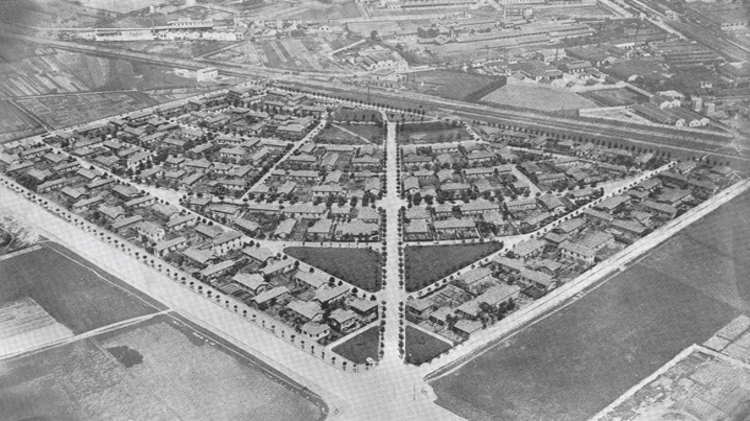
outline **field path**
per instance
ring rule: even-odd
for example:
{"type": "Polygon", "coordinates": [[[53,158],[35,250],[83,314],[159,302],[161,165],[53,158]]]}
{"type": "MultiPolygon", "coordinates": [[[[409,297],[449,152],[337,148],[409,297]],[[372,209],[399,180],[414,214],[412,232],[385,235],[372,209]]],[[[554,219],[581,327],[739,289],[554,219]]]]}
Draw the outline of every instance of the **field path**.
{"type": "Polygon", "coordinates": [[[374,144],[373,142],[366,138],[343,127],[342,127],[337,124],[333,124],[333,126],[347,133],[364,141],[370,144],[374,144]]]}
{"type": "Polygon", "coordinates": [[[84,339],[90,338],[106,332],[117,330],[124,327],[133,325],[153,318],[171,312],[171,310],[165,310],[124,320],[79,334],[67,337],[50,342],[39,344],[34,344],[30,346],[5,355],[0,355],[0,361],[18,356],[36,353],[72,343],[84,339]]]}

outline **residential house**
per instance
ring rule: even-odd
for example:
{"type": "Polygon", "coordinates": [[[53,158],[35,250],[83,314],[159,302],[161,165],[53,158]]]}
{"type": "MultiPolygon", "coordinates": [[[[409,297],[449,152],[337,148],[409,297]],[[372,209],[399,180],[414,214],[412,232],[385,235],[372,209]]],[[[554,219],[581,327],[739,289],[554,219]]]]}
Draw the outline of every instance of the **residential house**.
{"type": "Polygon", "coordinates": [[[322,320],[323,316],[323,311],[319,303],[312,301],[308,301],[292,300],[287,304],[286,308],[292,313],[294,318],[301,320],[302,323],[311,322],[318,322],[322,320]]]}
{"type": "Polygon", "coordinates": [[[180,236],[169,240],[163,240],[158,243],[154,247],[154,253],[159,257],[164,257],[169,254],[183,249],[188,246],[187,238],[180,236]]]}
{"type": "Polygon", "coordinates": [[[239,284],[242,288],[247,290],[256,295],[257,295],[271,287],[271,284],[265,281],[264,277],[261,275],[256,273],[252,274],[246,273],[236,273],[232,279],[233,282],[239,284]]]}
{"type": "Polygon", "coordinates": [[[238,249],[242,246],[242,235],[237,232],[232,231],[223,233],[217,237],[212,241],[211,249],[216,255],[220,256],[224,255],[230,251],[238,249]]]}
{"type": "Polygon", "coordinates": [[[349,331],[355,327],[357,322],[356,314],[352,311],[338,308],[334,310],[331,314],[329,318],[329,323],[332,327],[340,332],[344,333],[349,331]]]}

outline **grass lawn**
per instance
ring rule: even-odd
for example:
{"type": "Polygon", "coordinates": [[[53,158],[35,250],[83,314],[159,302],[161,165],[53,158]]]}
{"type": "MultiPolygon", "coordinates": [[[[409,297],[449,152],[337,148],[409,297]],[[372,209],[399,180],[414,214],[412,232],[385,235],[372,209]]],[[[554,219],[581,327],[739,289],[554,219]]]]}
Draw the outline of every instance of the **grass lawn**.
{"type": "Polygon", "coordinates": [[[703,342],[740,313],[750,314],[750,248],[747,239],[750,234],[750,225],[742,222],[750,201],[750,194],[746,194],[682,231],[645,258],[562,310],[489,349],[456,371],[433,382],[439,404],[464,417],[478,420],[501,419],[532,420],[546,419],[567,420],[586,419],[602,409],[631,387],[690,345],[703,342]]]}
{"type": "Polygon", "coordinates": [[[376,292],[380,290],[382,285],[381,255],[371,249],[301,247],[289,247],[284,250],[285,253],[310,265],[316,267],[357,287],[370,292],[376,292]]]}
{"type": "Polygon", "coordinates": [[[456,245],[432,246],[407,246],[405,250],[406,290],[410,292],[416,291],[425,287],[458,270],[463,267],[475,262],[492,253],[501,249],[502,244],[494,242],[487,243],[456,245]]]}
{"type": "Polygon", "coordinates": [[[374,326],[340,344],[333,348],[334,352],[350,360],[355,363],[360,364],[365,363],[369,357],[375,360],[379,360],[378,346],[380,336],[379,327],[374,326]]]}
{"type": "Polygon", "coordinates": [[[88,331],[120,321],[166,309],[163,305],[137,292],[125,283],[61,246],[54,244],[48,244],[40,249],[25,253],[0,262],[0,303],[5,303],[27,297],[32,298],[56,320],[72,330],[76,334],[88,331]]]}
{"type": "Polygon", "coordinates": [[[414,365],[418,365],[429,361],[452,348],[452,345],[448,343],[411,326],[407,325],[405,331],[405,340],[406,362],[414,365]]]}

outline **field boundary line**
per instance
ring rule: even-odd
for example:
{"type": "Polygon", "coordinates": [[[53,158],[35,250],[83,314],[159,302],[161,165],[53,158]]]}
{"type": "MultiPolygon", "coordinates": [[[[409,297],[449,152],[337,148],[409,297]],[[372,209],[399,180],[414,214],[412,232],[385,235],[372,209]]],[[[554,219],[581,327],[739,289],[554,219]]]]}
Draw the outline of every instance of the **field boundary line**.
{"type": "Polygon", "coordinates": [[[2,256],[0,256],[0,261],[3,261],[9,259],[28,253],[41,249],[43,246],[39,244],[35,244],[31,246],[20,250],[18,250],[13,252],[2,256]]]}
{"type": "MultiPolygon", "coordinates": [[[[146,304],[150,308],[154,310],[161,311],[154,304],[147,301],[142,297],[111,281],[101,274],[95,269],[78,260],[72,256],[69,256],[62,252],[52,247],[45,247],[48,249],[58,254],[91,272],[99,278],[107,283],[131,296],[135,297],[140,301],[146,304]]],[[[112,276],[119,279],[120,277],[98,266],[101,266],[92,260],[88,260],[89,262],[98,267],[98,269],[110,274],[112,276]]],[[[171,307],[160,300],[155,298],[151,298],[168,308],[165,310],[171,310],[171,307]]],[[[127,284],[127,282],[123,280],[120,281],[127,284]]],[[[60,243],[54,243],[60,245],[60,243]]],[[[71,250],[71,252],[76,253],[71,250]]]]}
{"type": "Polygon", "coordinates": [[[10,354],[0,356],[0,361],[24,357],[42,352],[62,346],[77,342],[84,339],[88,339],[101,334],[106,333],[136,324],[172,312],[172,309],[157,312],[135,317],[117,322],[58,340],[48,343],[40,345],[10,354]]]}
{"type": "Polygon", "coordinates": [[[635,394],[639,390],[648,384],[683,360],[695,351],[702,351],[698,345],[693,344],[683,350],[670,360],[655,371],[647,376],[628,390],[615,400],[595,415],[588,420],[593,421],[598,421],[609,412],[616,407],[624,402],[635,394]]]}
{"type": "Polygon", "coordinates": [[[716,351],[699,344],[693,344],[679,353],[672,359],[629,389],[606,407],[589,419],[591,421],[599,421],[610,412],[618,406],[626,401],[645,386],[686,358],[694,352],[701,352],[722,360],[728,363],[750,371],[750,364],[744,362],[728,355],[716,351]]]}

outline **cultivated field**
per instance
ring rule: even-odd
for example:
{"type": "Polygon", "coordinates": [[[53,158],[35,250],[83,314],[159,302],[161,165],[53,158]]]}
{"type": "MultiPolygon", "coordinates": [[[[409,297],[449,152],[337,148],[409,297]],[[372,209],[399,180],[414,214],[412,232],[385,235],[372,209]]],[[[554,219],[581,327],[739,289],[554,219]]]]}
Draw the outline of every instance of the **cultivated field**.
{"type": "Polygon", "coordinates": [[[55,128],[61,128],[81,123],[136,110],[155,105],[156,101],[143,94],[135,93],[131,94],[125,93],[104,93],[100,94],[55,96],[22,99],[16,100],[19,105],[47,124],[55,128]]]}
{"type": "Polygon", "coordinates": [[[428,246],[407,246],[404,251],[406,275],[406,288],[407,292],[417,291],[470,264],[502,248],[502,243],[489,243],[458,245],[428,246]]]}
{"type": "Polygon", "coordinates": [[[85,6],[101,9],[104,9],[122,13],[127,13],[129,12],[147,8],[152,5],[157,6],[164,3],[158,0],[130,0],[126,2],[118,0],[79,0],[79,3],[85,6]]]}
{"type": "Polygon", "coordinates": [[[160,316],[155,319],[90,339],[83,340],[39,353],[12,360],[0,366],[0,419],[39,419],[70,420],[93,419],[122,420],[195,420],[201,419],[222,420],[319,420],[325,417],[326,405],[316,398],[303,399],[299,389],[276,372],[268,371],[238,350],[227,346],[214,338],[168,316],[160,316]]]}
{"type": "Polygon", "coordinates": [[[419,365],[430,360],[452,348],[452,345],[436,337],[411,326],[406,326],[405,333],[405,340],[406,362],[410,364],[419,365]]]}
{"type": "Polygon", "coordinates": [[[371,249],[345,248],[294,247],[284,249],[285,253],[308,264],[343,280],[357,287],[370,292],[376,292],[381,289],[382,281],[381,260],[383,256],[371,249]]]}
{"type": "Polygon", "coordinates": [[[43,247],[0,261],[0,304],[27,298],[31,298],[56,320],[77,334],[124,320],[152,313],[165,307],[161,304],[135,293],[134,290],[118,279],[59,245],[47,243],[43,247]]]}
{"type": "Polygon", "coordinates": [[[60,93],[70,93],[88,90],[87,85],[78,78],[74,70],[68,70],[53,49],[34,49],[35,54],[26,56],[22,60],[0,64],[0,69],[4,75],[0,83],[0,94],[11,97],[60,93]]]}
{"type": "Polygon", "coordinates": [[[5,22],[11,22],[29,26],[44,27],[86,27],[93,26],[101,20],[97,10],[82,6],[77,2],[62,0],[26,0],[24,1],[6,1],[0,2],[0,14],[5,22]]]}
{"type": "Polygon", "coordinates": [[[5,356],[47,344],[68,337],[72,336],[72,332],[64,326],[56,321],[31,299],[27,297],[22,299],[0,305],[0,356],[5,356]]]}
{"type": "Polygon", "coordinates": [[[480,101],[489,103],[550,112],[564,110],[570,110],[584,108],[593,108],[597,106],[595,102],[582,97],[575,93],[557,90],[541,86],[514,84],[508,84],[483,97],[480,101]]]}
{"type": "Polygon", "coordinates": [[[174,74],[171,69],[132,61],[98,57],[80,53],[61,50],[56,50],[55,59],[63,66],[72,73],[91,90],[126,90],[135,89],[144,90],[160,88],[181,87],[190,87],[199,85],[196,80],[181,77],[174,74]]]}
{"type": "Polygon", "coordinates": [[[31,118],[8,101],[0,101],[0,143],[29,136],[41,132],[41,126],[31,118]]]}
{"type": "Polygon", "coordinates": [[[333,348],[334,352],[346,358],[355,363],[360,364],[366,363],[368,358],[375,360],[379,360],[379,341],[380,335],[378,327],[372,327],[357,335],[352,337],[341,344],[333,348]]]}
{"type": "Polygon", "coordinates": [[[745,222],[746,210],[750,204],[750,194],[745,193],[668,241],[642,260],[550,317],[497,344],[456,371],[433,382],[440,404],[463,416],[478,420],[498,419],[535,420],[542,419],[575,420],[590,417],[688,346],[705,341],[716,331],[742,312],[748,313],[750,298],[750,248],[747,241],[750,225],[745,222]]]}

